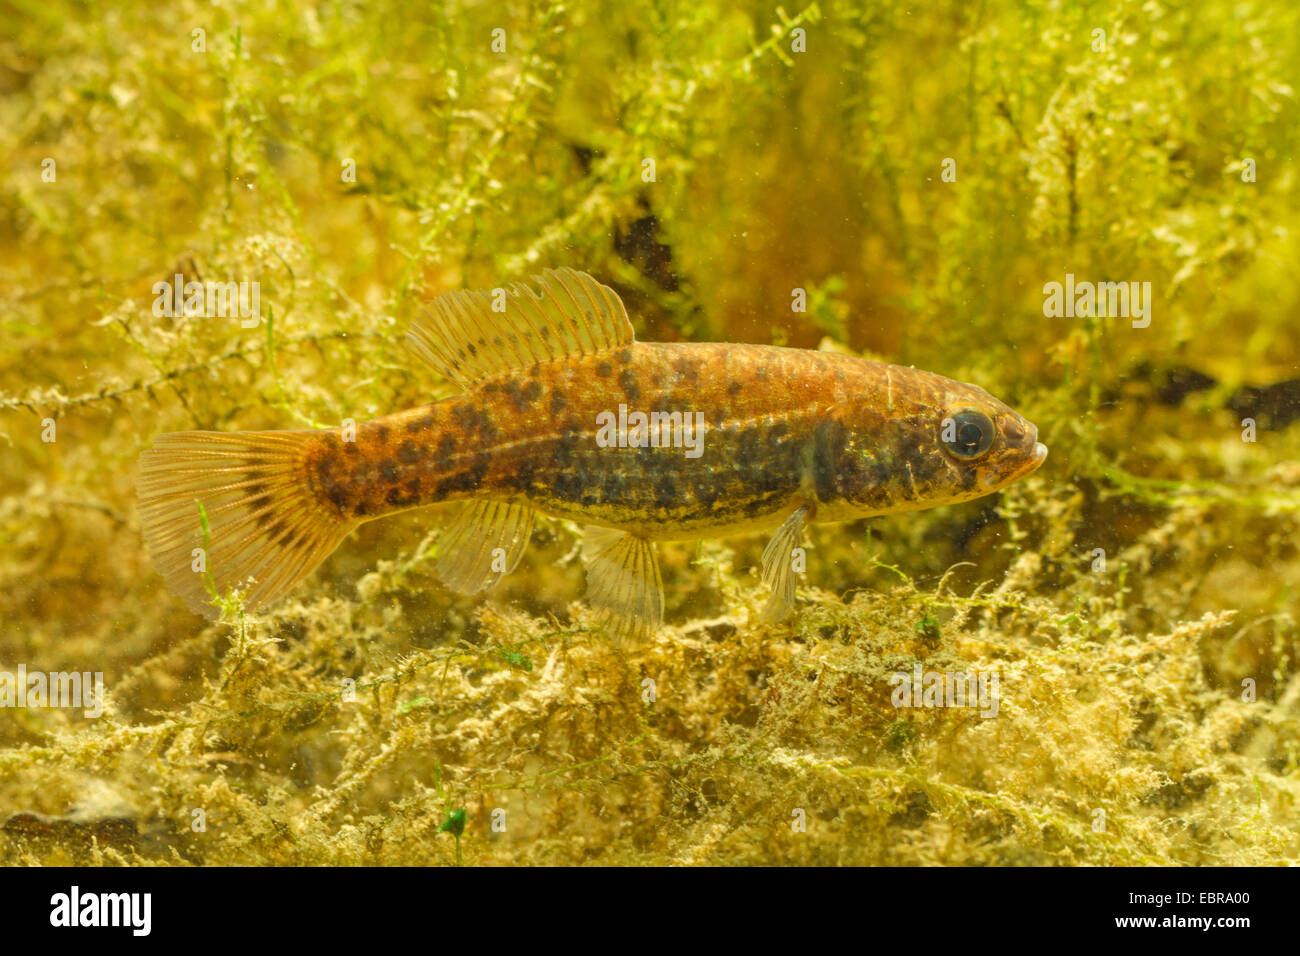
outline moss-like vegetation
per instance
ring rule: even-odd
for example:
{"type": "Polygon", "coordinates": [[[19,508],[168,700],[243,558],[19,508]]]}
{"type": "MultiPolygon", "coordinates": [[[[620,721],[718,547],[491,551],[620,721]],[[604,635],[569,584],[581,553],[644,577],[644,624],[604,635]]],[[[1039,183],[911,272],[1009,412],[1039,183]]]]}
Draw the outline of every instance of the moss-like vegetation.
{"type": "Polygon", "coordinates": [[[1265,0],[1199,7],[1149,2],[835,3],[781,9],[762,3],[253,4],[16,2],[0,12],[0,669],[103,671],[106,713],[31,708],[0,711],[0,861],[11,863],[432,863],[1273,864],[1300,855],[1300,593],[1300,437],[1293,380],[1300,376],[1300,184],[1296,176],[1299,8],[1265,0]],[[426,510],[367,525],[278,607],[208,625],[164,590],[141,547],[134,497],[137,456],[160,431],[304,427],[371,417],[452,393],[407,356],[400,334],[423,298],[452,287],[492,287],[552,264],[583,268],[620,289],[643,340],[715,339],[848,349],[979,383],[1035,421],[1052,452],[1043,470],[996,496],[964,506],[813,529],[797,614],[779,627],[759,626],[758,537],[662,548],[669,626],[649,645],[608,642],[583,606],[573,527],[543,522],[521,567],[485,601],[450,596],[428,570],[446,513],[426,510]],[[174,276],[260,283],[263,324],[152,313],[152,285],[174,276]],[[1043,285],[1065,277],[1152,283],[1152,319],[1045,317],[1043,285]],[[892,706],[892,673],[997,671],[1000,712],[892,706]],[[808,290],[808,312],[791,313],[793,288],[808,290]]]}

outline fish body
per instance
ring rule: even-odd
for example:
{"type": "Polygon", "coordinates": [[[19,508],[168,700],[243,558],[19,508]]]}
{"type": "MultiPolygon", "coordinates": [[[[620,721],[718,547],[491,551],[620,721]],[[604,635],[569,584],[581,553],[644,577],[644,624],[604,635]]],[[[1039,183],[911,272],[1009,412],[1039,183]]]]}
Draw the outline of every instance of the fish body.
{"type": "Polygon", "coordinates": [[[582,274],[563,269],[540,277],[541,294],[519,286],[494,301],[487,293],[448,293],[411,332],[415,352],[465,389],[457,396],[344,428],[250,433],[192,432],[161,436],[142,461],[141,502],[145,538],[168,582],[198,610],[208,609],[206,588],[248,584],[248,604],[273,601],[313,567],[357,524],[403,510],[455,501],[472,503],[445,533],[436,570],[446,584],[468,593],[493,585],[519,561],[537,513],[587,525],[583,550],[592,602],[608,613],[618,633],[647,634],[661,622],[663,592],[651,542],[778,529],[764,558],[764,578],[774,589],[767,615],[780,618],[794,601],[790,553],[808,524],[929,507],[985,495],[1036,469],[1046,454],[1033,425],[982,389],[922,371],[827,352],[729,343],[639,343],[614,292],[582,274]],[[203,579],[190,559],[201,537],[216,567],[203,579]],[[193,500],[205,501],[206,532],[193,500]]]}

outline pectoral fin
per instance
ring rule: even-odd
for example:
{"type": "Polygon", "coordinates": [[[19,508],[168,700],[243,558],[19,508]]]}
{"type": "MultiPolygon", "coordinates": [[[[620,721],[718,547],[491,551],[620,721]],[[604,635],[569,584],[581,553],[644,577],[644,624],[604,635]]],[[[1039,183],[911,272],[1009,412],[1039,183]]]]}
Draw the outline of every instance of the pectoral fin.
{"type": "Polygon", "coordinates": [[[763,580],[773,591],[762,613],[763,621],[775,622],[784,618],[794,605],[796,573],[794,566],[794,552],[801,542],[804,528],[813,516],[813,509],[806,505],[795,510],[778,529],[764,551],[762,558],[763,580]]]}
{"type": "Polygon", "coordinates": [[[662,581],[653,544],[648,540],[628,533],[597,527],[588,527],[584,533],[582,553],[587,572],[587,594],[589,602],[609,620],[612,629],[617,636],[642,639],[652,636],[662,624],[664,598],[662,581]]]}
{"type": "Polygon", "coordinates": [[[478,501],[461,513],[439,541],[440,556],[435,566],[435,573],[450,588],[462,593],[471,594],[494,586],[518,564],[530,537],[536,512],[525,505],[496,501],[478,501]]]}

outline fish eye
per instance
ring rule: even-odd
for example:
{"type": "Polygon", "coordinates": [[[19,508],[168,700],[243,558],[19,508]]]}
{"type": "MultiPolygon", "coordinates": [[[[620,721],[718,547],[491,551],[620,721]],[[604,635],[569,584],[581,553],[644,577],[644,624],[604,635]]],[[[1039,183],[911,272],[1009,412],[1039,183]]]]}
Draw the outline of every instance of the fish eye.
{"type": "Polygon", "coordinates": [[[976,409],[965,408],[957,411],[943,420],[941,428],[941,441],[950,454],[959,459],[967,461],[980,457],[988,451],[993,442],[995,427],[988,415],[976,409]]]}

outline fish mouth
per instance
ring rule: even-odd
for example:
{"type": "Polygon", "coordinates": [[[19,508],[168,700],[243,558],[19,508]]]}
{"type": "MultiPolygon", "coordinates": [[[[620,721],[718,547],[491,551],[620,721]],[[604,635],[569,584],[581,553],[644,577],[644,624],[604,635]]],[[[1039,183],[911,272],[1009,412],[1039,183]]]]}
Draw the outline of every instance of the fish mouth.
{"type": "Polygon", "coordinates": [[[1026,476],[1036,470],[1043,462],[1046,458],[1048,453],[1048,449],[1046,445],[1041,442],[1035,442],[1033,454],[1027,462],[1013,474],[1012,479],[1015,480],[1026,476]]]}
{"type": "Polygon", "coordinates": [[[996,490],[1012,483],[1032,473],[1040,466],[1047,456],[1048,452],[1047,446],[1040,442],[1035,442],[1032,454],[1012,470],[993,472],[984,479],[985,486],[991,491],[996,490]]]}

